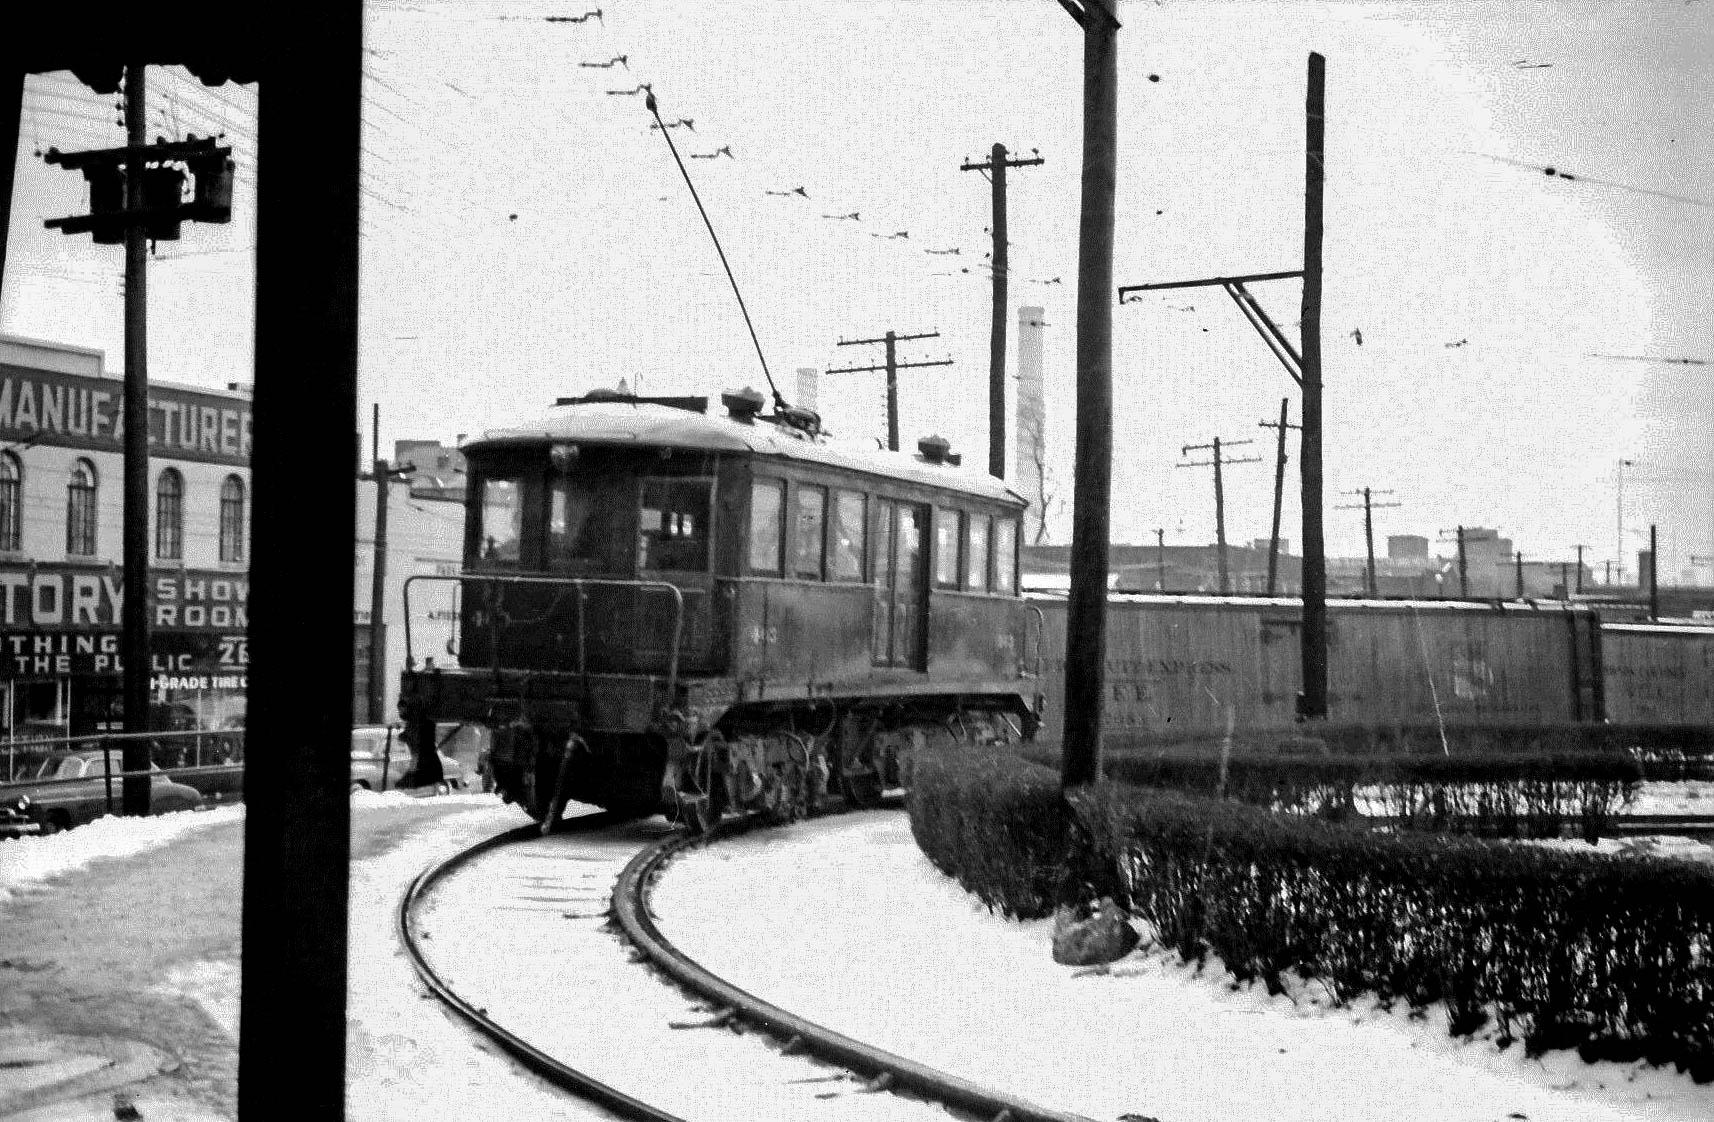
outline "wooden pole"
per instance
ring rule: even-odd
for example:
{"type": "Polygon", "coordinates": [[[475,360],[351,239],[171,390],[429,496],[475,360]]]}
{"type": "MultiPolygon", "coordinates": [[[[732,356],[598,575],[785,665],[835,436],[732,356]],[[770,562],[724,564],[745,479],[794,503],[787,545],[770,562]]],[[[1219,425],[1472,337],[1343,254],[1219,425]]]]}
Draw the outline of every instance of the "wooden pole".
{"type": "Polygon", "coordinates": [[[1062,785],[1068,789],[1097,782],[1101,777],[1101,732],[1104,688],[1105,620],[1108,567],[1112,439],[1111,392],[1112,267],[1116,177],[1117,29],[1104,0],[1090,0],[1085,9],[1082,172],[1077,306],[1075,462],[1074,504],[1068,605],[1062,785]]]}
{"type": "MultiPolygon", "coordinates": [[[[121,612],[122,702],[123,725],[127,733],[147,732],[151,665],[149,605],[149,434],[147,340],[147,229],[136,216],[145,208],[143,158],[127,159],[125,171],[125,206],[129,215],[125,229],[124,346],[125,351],[122,534],[123,599],[121,612]]],[[[128,146],[136,147],[146,144],[145,65],[132,62],[125,69],[125,114],[128,146]]],[[[148,815],[152,783],[145,773],[126,777],[122,783],[122,811],[128,815],[148,815]]],[[[149,763],[148,745],[143,739],[126,740],[121,755],[123,771],[147,773],[149,763]]]]}
{"type": "Polygon", "coordinates": [[[1300,462],[1303,533],[1303,624],[1301,631],[1302,693],[1299,700],[1299,716],[1306,720],[1324,720],[1328,714],[1326,647],[1326,577],[1323,528],[1321,329],[1325,95],[1325,59],[1313,51],[1308,58],[1308,86],[1306,102],[1306,160],[1303,289],[1301,309],[1303,418],[1300,462]]]}

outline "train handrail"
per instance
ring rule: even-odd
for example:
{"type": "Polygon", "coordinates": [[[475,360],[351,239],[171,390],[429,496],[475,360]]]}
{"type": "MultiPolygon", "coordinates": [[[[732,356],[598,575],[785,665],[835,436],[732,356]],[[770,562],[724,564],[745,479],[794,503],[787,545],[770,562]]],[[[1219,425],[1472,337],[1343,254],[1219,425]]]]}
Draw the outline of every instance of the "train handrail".
{"type": "MultiPolygon", "coordinates": [[[[416,574],[405,579],[403,591],[407,670],[416,670],[411,624],[411,586],[418,581],[449,583],[460,589],[468,582],[481,582],[485,584],[532,584],[568,587],[576,595],[578,604],[577,619],[577,642],[578,674],[587,678],[586,651],[584,631],[587,591],[589,587],[631,588],[639,591],[670,594],[675,605],[666,677],[668,698],[675,695],[685,612],[683,591],[676,585],[667,581],[603,578],[540,576],[513,574],[464,572],[457,574],[416,574]]],[[[499,644],[491,641],[493,668],[498,671],[499,644]]],[[[489,624],[491,632],[498,629],[497,618],[489,624]]]]}

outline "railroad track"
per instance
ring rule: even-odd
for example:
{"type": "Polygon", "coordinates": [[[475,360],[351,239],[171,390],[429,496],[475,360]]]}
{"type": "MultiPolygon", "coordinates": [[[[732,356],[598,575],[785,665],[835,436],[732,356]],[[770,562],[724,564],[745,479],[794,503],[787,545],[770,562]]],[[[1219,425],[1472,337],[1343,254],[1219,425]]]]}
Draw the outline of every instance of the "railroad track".
{"type": "Polygon", "coordinates": [[[1629,814],[1616,816],[1605,833],[1610,836],[1630,836],[1664,834],[1677,835],[1703,840],[1714,840],[1714,815],[1662,814],[1629,814]]]}
{"type": "Polygon", "coordinates": [[[848,1038],[766,1003],[708,973],[672,945],[649,914],[647,892],[674,854],[755,828],[756,821],[731,821],[705,838],[693,838],[656,820],[622,822],[598,813],[568,821],[561,832],[545,837],[530,826],[493,837],[426,870],[413,881],[397,908],[398,931],[413,965],[434,996],[480,1032],[547,1081],[622,1117],[660,1122],[717,1119],[943,1119],[948,1109],[963,1117],[1020,1122],[1089,1122],[946,1074],[848,1038]]]}

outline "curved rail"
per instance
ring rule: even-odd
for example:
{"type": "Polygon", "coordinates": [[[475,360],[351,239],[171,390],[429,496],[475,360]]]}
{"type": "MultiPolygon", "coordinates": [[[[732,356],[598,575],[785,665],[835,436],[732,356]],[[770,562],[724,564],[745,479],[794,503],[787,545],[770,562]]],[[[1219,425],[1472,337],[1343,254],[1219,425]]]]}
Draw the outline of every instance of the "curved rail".
{"type": "MultiPolygon", "coordinates": [[[[682,985],[784,1041],[791,1050],[808,1052],[869,1077],[876,1088],[903,1088],[930,1099],[997,1120],[1008,1119],[1018,1122],[1091,1122],[1085,1116],[1049,1109],[1015,1096],[981,1086],[848,1037],[782,1009],[718,978],[682,953],[662,935],[647,908],[647,889],[668,861],[687,848],[747,832],[767,823],[756,816],[725,822],[706,835],[674,834],[639,853],[626,867],[613,891],[612,910],[623,932],[648,959],[682,985]]],[[[897,807],[903,803],[900,795],[882,799],[880,806],[897,807]]]]}
{"type": "MultiPolygon", "coordinates": [[[[632,1097],[552,1057],[497,1023],[452,990],[429,964],[415,938],[410,921],[412,909],[433,885],[478,856],[517,842],[540,839],[540,827],[532,823],[484,840],[424,870],[412,881],[401,900],[396,916],[398,934],[413,968],[434,996],[532,1071],[557,1086],[627,1118],[655,1122],[685,1122],[680,1118],[632,1097]]],[[[618,820],[616,816],[603,812],[563,821],[558,829],[565,833],[597,829],[618,820]]]]}

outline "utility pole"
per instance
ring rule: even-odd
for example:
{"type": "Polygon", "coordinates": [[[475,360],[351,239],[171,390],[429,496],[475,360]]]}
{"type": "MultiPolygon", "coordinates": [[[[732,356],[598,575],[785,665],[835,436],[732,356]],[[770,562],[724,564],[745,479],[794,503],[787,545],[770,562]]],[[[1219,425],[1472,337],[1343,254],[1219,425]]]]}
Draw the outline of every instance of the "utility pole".
{"type": "Polygon", "coordinates": [[[1076,389],[1073,518],[1068,601],[1062,787],[1068,790],[1098,782],[1101,777],[1102,719],[1104,702],[1106,597],[1109,564],[1112,437],[1112,312],[1107,293],[1111,290],[1117,166],[1117,23],[1109,0],[1060,0],[1083,28],[1083,121],[1076,335],[1076,389]]]}
{"type": "Polygon", "coordinates": [[[1040,157],[1008,160],[1005,145],[994,143],[989,161],[982,163],[965,162],[960,169],[982,171],[989,177],[992,187],[992,284],[993,288],[990,354],[989,403],[989,474],[997,478],[1005,478],[1005,371],[1008,258],[1006,171],[1008,167],[1039,165],[1045,162],[1040,157]]]}
{"type": "MultiPolygon", "coordinates": [[[[1364,518],[1367,560],[1367,574],[1366,589],[1370,597],[1378,597],[1378,589],[1372,521],[1372,509],[1376,507],[1399,507],[1400,503],[1372,503],[1372,494],[1388,495],[1394,492],[1388,491],[1372,492],[1370,488],[1366,488],[1345,492],[1348,495],[1360,495],[1364,498],[1360,508],[1364,510],[1364,518]]],[[[1359,509],[1357,504],[1338,507],[1337,509],[1359,509]]]]}
{"type": "Polygon", "coordinates": [[[1286,446],[1287,430],[1302,428],[1287,421],[1289,398],[1282,398],[1278,423],[1263,421],[1258,423],[1260,427],[1277,429],[1276,471],[1266,591],[1271,597],[1276,591],[1277,560],[1279,552],[1279,534],[1282,512],[1285,465],[1287,461],[1286,446]]]}
{"type": "MultiPolygon", "coordinates": [[[[406,478],[414,468],[407,463],[392,468],[381,456],[379,441],[379,403],[374,403],[372,409],[372,478],[376,485],[376,507],[373,552],[370,621],[369,626],[368,723],[385,724],[384,702],[386,689],[385,656],[385,594],[389,484],[395,478],[406,478]]],[[[422,746],[412,746],[419,753],[427,750],[422,746]]]]}
{"type": "MultiPolygon", "coordinates": [[[[1193,450],[1212,449],[1212,460],[1175,465],[1180,468],[1191,467],[1212,466],[1215,494],[1219,591],[1223,595],[1229,594],[1230,586],[1225,529],[1222,464],[1237,464],[1261,462],[1259,456],[1240,459],[1222,459],[1222,441],[1216,436],[1210,444],[1186,445],[1181,448],[1181,455],[1186,455],[1193,450]]],[[[1253,440],[1228,441],[1226,446],[1252,444],[1253,440]]]]}
{"type": "Polygon", "coordinates": [[[1577,554],[1575,581],[1575,590],[1577,594],[1581,595],[1583,591],[1584,551],[1587,546],[1578,543],[1575,547],[1577,554]]]}
{"type": "Polygon", "coordinates": [[[900,450],[897,381],[897,370],[921,367],[950,365],[953,360],[949,357],[943,360],[901,363],[896,360],[896,343],[900,341],[938,337],[938,332],[901,335],[889,330],[880,338],[837,341],[838,346],[885,343],[885,362],[880,365],[827,369],[827,374],[886,371],[888,448],[893,451],[900,450]]]}
{"type": "Polygon", "coordinates": [[[1521,600],[1525,598],[1523,555],[1521,551],[1515,551],[1515,598],[1521,600]]]}
{"type": "Polygon", "coordinates": [[[1328,716],[1327,675],[1326,580],[1322,511],[1322,393],[1321,332],[1323,209],[1325,169],[1325,59],[1314,51],[1308,56],[1306,111],[1306,173],[1303,275],[1301,307],[1302,404],[1301,479],[1303,531],[1303,625],[1301,629],[1303,690],[1299,716],[1314,722],[1328,716]]]}
{"type": "Polygon", "coordinates": [[[1657,524],[1650,524],[1649,585],[1649,614],[1651,621],[1659,620],[1658,581],[1658,555],[1657,524]]]}
{"type": "Polygon", "coordinates": [[[1164,593],[1166,589],[1166,560],[1164,542],[1164,528],[1157,528],[1157,590],[1164,593]]]}
{"type": "MultiPolygon", "coordinates": [[[[131,734],[148,731],[151,654],[149,610],[149,427],[147,359],[147,242],[178,239],[181,221],[228,222],[230,218],[233,167],[230,148],[218,148],[214,139],[191,136],[182,142],[146,144],[145,65],[136,61],[124,67],[126,144],[123,148],[66,153],[50,148],[44,162],[81,171],[90,189],[91,213],[44,221],[44,227],[70,234],[91,234],[96,244],[124,245],[125,253],[122,535],[123,601],[121,612],[121,701],[124,729],[131,734]],[[186,174],[171,163],[183,163],[194,179],[194,202],[182,201],[186,174]]],[[[129,815],[147,814],[150,806],[149,754],[145,739],[127,740],[122,751],[122,769],[130,774],[122,783],[122,811],[129,815]]]]}
{"type": "Polygon", "coordinates": [[[1615,554],[1617,570],[1617,579],[1622,583],[1625,566],[1624,533],[1623,471],[1626,466],[1636,466],[1637,460],[1621,458],[1617,463],[1615,475],[1616,483],[1616,547],[1615,554]]]}
{"type": "MultiPolygon", "coordinates": [[[[1467,558],[1465,544],[1465,528],[1461,525],[1456,528],[1457,556],[1459,578],[1460,598],[1469,599],[1467,558]]],[[[1438,531],[1443,535],[1448,531],[1444,530],[1438,531]]],[[[1441,541],[1446,540],[1442,536],[1441,541]]]]}

